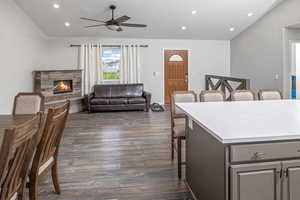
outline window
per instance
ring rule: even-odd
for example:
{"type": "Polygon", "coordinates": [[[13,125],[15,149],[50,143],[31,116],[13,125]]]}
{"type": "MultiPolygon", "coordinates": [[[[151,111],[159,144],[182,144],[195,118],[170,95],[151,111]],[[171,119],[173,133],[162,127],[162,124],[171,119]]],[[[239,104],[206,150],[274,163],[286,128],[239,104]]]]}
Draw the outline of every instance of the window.
{"type": "Polygon", "coordinates": [[[120,79],[120,64],[121,50],[118,48],[104,48],[102,52],[103,70],[103,77],[104,81],[119,81],[120,79]]]}
{"type": "Polygon", "coordinates": [[[174,55],[170,57],[169,61],[172,62],[183,62],[183,58],[179,55],[174,55]]]}

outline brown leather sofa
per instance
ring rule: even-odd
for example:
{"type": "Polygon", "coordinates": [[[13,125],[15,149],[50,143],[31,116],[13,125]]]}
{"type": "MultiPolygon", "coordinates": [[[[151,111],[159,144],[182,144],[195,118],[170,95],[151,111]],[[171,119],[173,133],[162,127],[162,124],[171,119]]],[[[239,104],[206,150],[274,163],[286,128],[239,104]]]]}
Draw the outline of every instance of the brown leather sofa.
{"type": "Polygon", "coordinates": [[[113,85],[94,85],[94,92],[86,96],[87,111],[92,112],[115,111],[132,110],[138,110],[149,111],[151,100],[151,94],[145,91],[143,84],[115,84],[113,85]]]}

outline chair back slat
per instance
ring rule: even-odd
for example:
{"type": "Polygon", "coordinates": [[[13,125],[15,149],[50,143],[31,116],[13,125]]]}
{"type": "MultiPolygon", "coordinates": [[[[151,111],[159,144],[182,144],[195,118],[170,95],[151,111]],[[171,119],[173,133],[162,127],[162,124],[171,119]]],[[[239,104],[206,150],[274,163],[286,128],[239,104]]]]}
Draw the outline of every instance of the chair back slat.
{"type": "Polygon", "coordinates": [[[44,111],[44,107],[45,97],[40,93],[20,93],[15,97],[13,111],[13,115],[18,115],[35,114],[41,111],[44,111]]]}
{"type": "Polygon", "coordinates": [[[12,133],[11,134],[12,130],[6,130],[4,133],[3,140],[1,145],[0,154],[1,152],[0,156],[1,160],[0,161],[0,186],[2,190],[2,185],[6,176],[7,172],[8,158],[10,154],[10,151],[12,151],[12,148],[11,148],[14,141],[14,136],[16,135],[12,133]]]}
{"type": "Polygon", "coordinates": [[[1,186],[0,195],[0,199],[10,199],[16,195],[21,196],[23,195],[23,189],[26,182],[26,177],[28,170],[30,162],[33,156],[36,143],[36,139],[40,129],[41,121],[41,114],[38,114],[30,120],[16,127],[11,129],[6,129],[3,142],[1,149],[0,160],[0,173],[1,177],[0,182],[1,186]]]}
{"type": "Polygon", "coordinates": [[[39,168],[51,158],[56,156],[58,151],[59,146],[64,130],[66,122],[69,112],[70,103],[68,100],[68,102],[61,106],[57,108],[52,108],[48,110],[48,113],[44,130],[42,135],[41,140],[37,148],[37,151],[33,162],[33,166],[32,167],[35,172],[32,173],[38,173],[39,168]]]}

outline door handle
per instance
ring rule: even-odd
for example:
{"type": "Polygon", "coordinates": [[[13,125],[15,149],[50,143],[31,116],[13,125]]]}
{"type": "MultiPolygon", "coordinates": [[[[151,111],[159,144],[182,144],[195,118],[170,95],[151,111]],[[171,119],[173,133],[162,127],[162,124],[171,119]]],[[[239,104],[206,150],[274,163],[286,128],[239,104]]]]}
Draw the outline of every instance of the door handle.
{"type": "Polygon", "coordinates": [[[185,77],[185,82],[188,83],[188,74],[186,74],[185,77]]]}

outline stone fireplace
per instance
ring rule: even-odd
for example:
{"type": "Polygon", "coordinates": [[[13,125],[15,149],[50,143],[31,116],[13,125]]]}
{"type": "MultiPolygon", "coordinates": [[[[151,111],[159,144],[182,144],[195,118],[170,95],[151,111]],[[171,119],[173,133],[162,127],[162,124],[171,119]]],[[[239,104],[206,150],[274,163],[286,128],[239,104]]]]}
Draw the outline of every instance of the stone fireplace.
{"type": "Polygon", "coordinates": [[[45,97],[45,102],[46,108],[48,108],[62,104],[66,100],[71,100],[71,112],[77,112],[82,110],[83,106],[82,101],[83,101],[82,92],[82,70],[45,70],[43,71],[33,71],[34,77],[34,91],[42,93],[45,97]]]}

